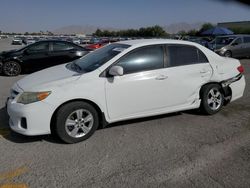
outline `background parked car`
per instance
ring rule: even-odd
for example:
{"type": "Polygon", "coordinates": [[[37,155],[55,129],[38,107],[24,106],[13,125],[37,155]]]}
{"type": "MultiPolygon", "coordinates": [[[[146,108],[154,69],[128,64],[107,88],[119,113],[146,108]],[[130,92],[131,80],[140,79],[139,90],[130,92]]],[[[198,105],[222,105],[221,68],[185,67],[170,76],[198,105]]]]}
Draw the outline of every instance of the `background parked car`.
{"type": "Polygon", "coordinates": [[[22,45],[22,39],[20,38],[13,38],[12,43],[12,45],[22,45]]]}
{"type": "Polygon", "coordinates": [[[29,37],[24,39],[24,44],[27,45],[37,42],[36,41],[34,38],[29,37]]]}
{"type": "Polygon", "coordinates": [[[250,35],[233,35],[235,36],[224,37],[220,37],[216,39],[216,40],[220,42],[219,44],[215,44],[216,47],[215,52],[219,54],[220,55],[228,57],[250,57],[250,35]]]}
{"type": "Polygon", "coordinates": [[[49,40],[45,41],[40,41],[20,49],[16,50],[7,51],[0,53],[0,67],[2,67],[2,71],[5,75],[10,76],[16,76],[23,72],[33,72],[39,70],[56,65],[66,63],[74,60],[79,58],[88,53],[87,49],[73,43],[68,42],[66,41],[49,40]]]}

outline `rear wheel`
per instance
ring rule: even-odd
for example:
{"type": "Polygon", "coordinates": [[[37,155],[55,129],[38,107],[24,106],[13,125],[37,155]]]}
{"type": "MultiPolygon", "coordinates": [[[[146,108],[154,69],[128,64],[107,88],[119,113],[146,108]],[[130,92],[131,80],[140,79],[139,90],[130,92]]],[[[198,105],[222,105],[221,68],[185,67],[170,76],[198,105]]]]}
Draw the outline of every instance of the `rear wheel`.
{"type": "Polygon", "coordinates": [[[91,105],[87,103],[83,102],[72,102],[63,106],[58,110],[56,118],[56,132],[60,139],[67,143],[76,143],[85,140],[91,136],[95,131],[99,125],[99,121],[98,114],[94,107],[91,105]]]}
{"type": "Polygon", "coordinates": [[[201,104],[200,109],[206,114],[211,115],[216,113],[221,110],[222,107],[224,103],[224,96],[222,90],[220,86],[216,84],[210,84],[203,87],[201,93],[201,104]]]}
{"type": "Polygon", "coordinates": [[[7,61],[9,62],[5,62],[3,65],[3,73],[7,76],[18,76],[21,72],[21,67],[19,63],[14,61],[7,61]]]}

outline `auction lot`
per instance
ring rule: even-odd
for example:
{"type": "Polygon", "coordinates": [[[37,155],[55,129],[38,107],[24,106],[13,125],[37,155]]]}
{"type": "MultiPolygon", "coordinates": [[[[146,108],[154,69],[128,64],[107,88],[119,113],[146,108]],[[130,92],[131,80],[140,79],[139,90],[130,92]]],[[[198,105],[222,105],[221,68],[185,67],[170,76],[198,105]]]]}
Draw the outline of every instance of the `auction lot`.
{"type": "MultiPolygon", "coordinates": [[[[204,116],[194,111],[189,111],[111,124],[107,128],[98,130],[91,138],[78,144],[68,145],[51,136],[26,137],[10,131],[5,106],[5,102],[11,87],[16,81],[24,76],[14,77],[8,77],[0,76],[0,188],[5,186],[28,187],[186,187],[250,187],[250,68],[250,59],[240,59],[245,69],[246,87],[244,97],[226,106],[218,114],[211,116],[204,116]]],[[[10,45],[11,39],[0,40],[0,51],[21,47],[10,45]]]]}

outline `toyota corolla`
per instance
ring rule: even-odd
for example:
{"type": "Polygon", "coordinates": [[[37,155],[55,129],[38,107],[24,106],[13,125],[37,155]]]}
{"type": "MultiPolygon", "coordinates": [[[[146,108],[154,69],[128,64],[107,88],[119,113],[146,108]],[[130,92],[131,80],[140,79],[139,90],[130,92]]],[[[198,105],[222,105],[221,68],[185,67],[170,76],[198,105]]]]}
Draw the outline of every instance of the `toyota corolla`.
{"type": "Polygon", "coordinates": [[[30,75],[15,83],[11,90],[10,96],[7,102],[7,110],[10,117],[9,123],[12,130],[25,135],[39,135],[55,133],[66,143],[75,143],[89,138],[98,127],[103,127],[109,123],[125,120],[193,109],[199,109],[204,113],[210,115],[217,113],[225,105],[243,96],[245,85],[245,79],[243,73],[243,68],[239,61],[235,59],[222,57],[202,46],[192,42],[172,40],[151,40],[140,40],[126,41],[110,44],[70,63],[53,67],[30,75]]]}

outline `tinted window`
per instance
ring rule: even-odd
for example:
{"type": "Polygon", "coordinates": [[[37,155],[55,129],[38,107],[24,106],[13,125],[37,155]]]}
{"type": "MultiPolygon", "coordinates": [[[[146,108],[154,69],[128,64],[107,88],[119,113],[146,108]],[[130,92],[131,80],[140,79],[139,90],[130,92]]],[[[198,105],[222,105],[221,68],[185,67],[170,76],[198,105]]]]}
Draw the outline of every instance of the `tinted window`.
{"type": "Polygon", "coordinates": [[[126,55],[122,58],[121,58],[117,64],[117,65],[122,66],[124,70],[124,74],[126,74],[144,71],[156,69],[163,68],[164,64],[164,58],[163,47],[161,46],[147,46],[149,47],[145,47],[137,49],[126,55]]]}
{"type": "Polygon", "coordinates": [[[31,52],[39,52],[48,51],[49,49],[49,43],[48,42],[44,42],[42,43],[38,43],[31,46],[30,47],[29,49],[28,47],[28,51],[31,52]]]}
{"type": "Polygon", "coordinates": [[[56,51],[60,51],[74,49],[74,46],[68,43],[58,42],[54,42],[53,45],[53,50],[56,51]]]}
{"type": "Polygon", "coordinates": [[[202,52],[198,49],[196,47],[185,45],[175,45],[171,46],[168,46],[168,54],[169,65],[170,67],[187,65],[194,64],[209,62],[208,61],[206,57],[203,52],[202,52]]]}
{"type": "Polygon", "coordinates": [[[250,43],[250,37],[244,37],[244,43],[250,43]]]}

